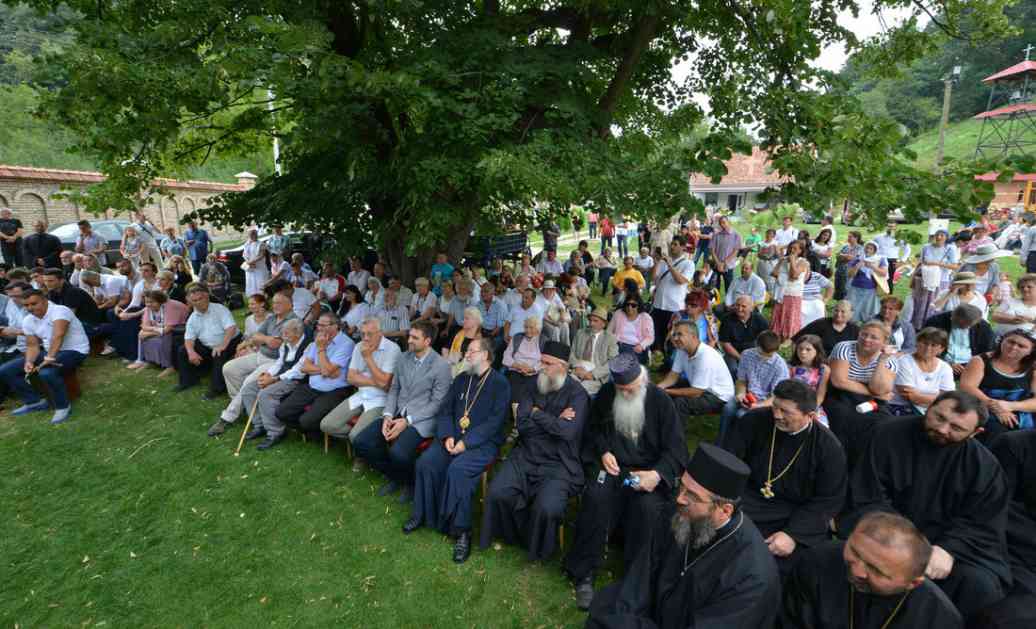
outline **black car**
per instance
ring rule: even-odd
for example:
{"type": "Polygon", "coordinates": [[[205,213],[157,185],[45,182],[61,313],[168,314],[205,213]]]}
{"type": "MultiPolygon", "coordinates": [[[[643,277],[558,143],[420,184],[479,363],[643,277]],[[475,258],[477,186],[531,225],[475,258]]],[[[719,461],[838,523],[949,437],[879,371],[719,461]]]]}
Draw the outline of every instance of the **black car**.
{"type": "MultiPolygon", "coordinates": [[[[128,220],[111,219],[90,221],[93,231],[107,240],[108,244],[106,254],[108,267],[112,265],[122,258],[120,248],[124,229],[131,224],[128,220]]],[[[80,234],[77,222],[70,222],[51,228],[49,233],[58,237],[61,241],[63,250],[74,250],[78,238],[80,234]]]]}
{"type": "MultiPolygon", "coordinates": [[[[319,272],[320,255],[326,250],[333,249],[336,245],[334,239],[310,232],[284,232],[289,241],[285,254],[286,260],[290,262],[290,257],[295,253],[301,253],[304,257],[305,261],[314,271],[319,272]]],[[[240,285],[244,285],[244,272],[241,267],[244,261],[243,252],[244,244],[217,253],[218,259],[226,265],[231,275],[232,282],[240,285]]],[[[272,234],[260,236],[259,241],[264,242],[271,238],[272,234]]]]}

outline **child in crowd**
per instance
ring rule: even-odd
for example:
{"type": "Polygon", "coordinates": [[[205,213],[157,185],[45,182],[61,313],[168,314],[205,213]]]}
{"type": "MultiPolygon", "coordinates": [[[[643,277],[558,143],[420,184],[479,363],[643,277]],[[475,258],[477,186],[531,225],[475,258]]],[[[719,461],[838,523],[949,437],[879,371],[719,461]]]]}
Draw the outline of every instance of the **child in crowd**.
{"type": "Polygon", "coordinates": [[[830,375],[830,369],[826,363],[826,355],[820,337],[810,334],[805,334],[795,343],[789,363],[791,379],[801,381],[817,391],[818,421],[828,427],[828,419],[822,407],[830,375]]]}

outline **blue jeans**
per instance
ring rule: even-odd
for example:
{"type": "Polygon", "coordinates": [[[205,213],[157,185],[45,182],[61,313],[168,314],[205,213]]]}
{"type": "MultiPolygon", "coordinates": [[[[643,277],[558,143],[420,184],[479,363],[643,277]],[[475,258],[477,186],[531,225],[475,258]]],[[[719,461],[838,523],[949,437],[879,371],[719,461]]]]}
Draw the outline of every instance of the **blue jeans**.
{"type": "Polygon", "coordinates": [[[627,242],[627,236],[623,235],[616,235],[617,245],[617,252],[620,256],[624,258],[628,255],[627,242]]]}
{"type": "Polygon", "coordinates": [[[736,397],[732,397],[730,401],[725,404],[720,417],[720,424],[719,433],[716,440],[717,445],[722,443],[724,437],[732,422],[743,416],[750,410],[743,407],[738,401],[736,397]]]}
{"type": "MultiPolygon", "coordinates": [[[[39,376],[49,391],[53,405],[56,410],[66,409],[70,406],[62,374],[75,370],[85,359],[87,355],[77,352],[65,350],[57,352],[56,361],[62,367],[48,366],[39,370],[39,376]]],[[[24,404],[28,405],[37,403],[41,400],[40,396],[32,386],[26,381],[24,372],[25,358],[19,357],[0,366],[0,377],[11,389],[19,394],[24,404]]],[[[40,352],[34,364],[41,363],[46,353],[40,352]]]]}

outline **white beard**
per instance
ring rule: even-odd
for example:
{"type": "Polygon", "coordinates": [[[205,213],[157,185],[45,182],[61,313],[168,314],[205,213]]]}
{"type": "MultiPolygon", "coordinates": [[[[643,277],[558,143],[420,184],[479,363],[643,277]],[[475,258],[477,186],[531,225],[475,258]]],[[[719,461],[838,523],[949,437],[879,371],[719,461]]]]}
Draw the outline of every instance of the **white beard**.
{"type": "Polygon", "coordinates": [[[616,428],[620,433],[632,441],[637,442],[641,434],[645,420],[645,410],[644,403],[646,396],[647,382],[642,374],[641,386],[633,396],[627,397],[617,390],[613,402],[613,415],[616,428]]]}
{"type": "Polygon", "coordinates": [[[696,550],[706,546],[716,537],[717,529],[707,517],[696,521],[683,518],[678,511],[671,517],[671,529],[679,546],[684,546],[690,543],[692,549],[696,550]]]}
{"type": "Polygon", "coordinates": [[[540,394],[546,395],[560,390],[564,384],[567,374],[562,374],[552,377],[541,371],[537,377],[537,387],[540,394]]]}

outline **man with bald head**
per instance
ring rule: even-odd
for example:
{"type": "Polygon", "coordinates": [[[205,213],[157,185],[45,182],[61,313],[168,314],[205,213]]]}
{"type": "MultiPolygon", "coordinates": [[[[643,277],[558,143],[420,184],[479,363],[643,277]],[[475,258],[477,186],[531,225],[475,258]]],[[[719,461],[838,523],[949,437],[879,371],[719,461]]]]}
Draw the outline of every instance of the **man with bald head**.
{"type": "Polygon", "coordinates": [[[932,546],[912,523],[904,517],[886,512],[872,512],[860,520],[845,543],[830,543],[811,549],[804,554],[785,584],[780,629],[825,629],[897,627],[932,627],[955,629],[964,627],[961,615],[941,589],[924,576],[932,553],[932,546]]]}
{"type": "Polygon", "coordinates": [[[21,252],[22,246],[23,224],[19,219],[14,217],[10,208],[2,208],[0,212],[0,250],[3,254],[4,261],[13,266],[32,265],[34,261],[24,261],[21,252]]]}

